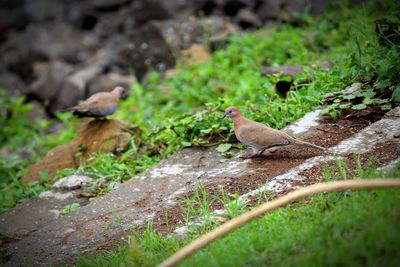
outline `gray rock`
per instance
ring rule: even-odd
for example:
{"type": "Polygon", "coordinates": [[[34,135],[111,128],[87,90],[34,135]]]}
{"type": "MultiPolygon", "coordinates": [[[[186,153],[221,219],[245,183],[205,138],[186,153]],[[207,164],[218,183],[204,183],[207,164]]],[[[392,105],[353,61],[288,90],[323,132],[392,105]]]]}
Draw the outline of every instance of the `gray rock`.
{"type": "Polygon", "coordinates": [[[279,74],[279,73],[283,75],[281,76],[288,76],[292,78],[293,78],[299,73],[304,72],[303,66],[299,65],[283,65],[285,66],[271,67],[264,67],[260,70],[263,75],[279,74]]]}
{"type": "Polygon", "coordinates": [[[125,62],[128,66],[132,67],[138,80],[141,81],[147,72],[153,70],[164,71],[169,68],[173,67],[175,63],[175,59],[169,46],[164,38],[160,29],[156,23],[152,22],[132,32],[128,36],[130,43],[119,51],[120,60],[125,62]]]}
{"type": "Polygon", "coordinates": [[[61,88],[67,77],[73,70],[73,67],[70,65],[61,61],[53,61],[47,64],[35,64],[35,73],[38,78],[30,85],[29,89],[30,93],[40,100],[49,104],[54,101],[60,92],[61,88]]]}
{"type": "Polygon", "coordinates": [[[56,190],[60,190],[69,191],[80,188],[85,187],[89,185],[93,179],[90,177],[85,175],[73,174],[73,175],[63,178],[59,180],[55,183],[53,185],[53,189],[56,190]]]}
{"type": "Polygon", "coordinates": [[[13,73],[7,72],[5,72],[0,74],[0,88],[3,89],[9,93],[9,95],[22,95],[27,92],[27,90],[26,86],[22,80],[19,77],[13,73]]]}
{"type": "Polygon", "coordinates": [[[132,12],[135,22],[136,25],[139,26],[146,24],[148,22],[156,20],[165,20],[170,18],[171,16],[161,3],[161,1],[151,0],[134,0],[131,7],[132,8],[132,12]]]}
{"type": "Polygon", "coordinates": [[[239,25],[242,29],[257,28],[261,27],[262,26],[262,22],[261,21],[256,14],[251,11],[247,9],[241,9],[235,18],[235,20],[239,25]]]}
{"type": "Polygon", "coordinates": [[[132,83],[136,81],[135,77],[131,76],[126,76],[115,73],[107,73],[109,74],[104,74],[96,77],[89,82],[88,87],[88,95],[92,95],[99,92],[106,91],[110,91],[117,86],[121,86],[128,89],[132,83]]]}
{"type": "Polygon", "coordinates": [[[84,67],[70,75],[63,84],[59,94],[55,103],[51,106],[52,111],[58,110],[62,110],[66,108],[71,107],[77,104],[79,100],[83,99],[88,97],[87,90],[89,82],[102,73],[109,63],[111,59],[110,55],[101,53],[103,51],[99,51],[97,60],[92,62],[88,67],[84,67]]]}
{"type": "Polygon", "coordinates": [[[345,88],[342,92],[343,94],[348,95],[346,94],[351,94],[361,89],[362,85],[361,83],[357,82],[345,88]]]}
{"type": "Polygon", "coordinates": [[[41,102],[34,100],[32,101],[30,101],[29,104],[32,105],[32,109],[27,113],[27,117],[32,121],[34,121],[38,118],[45,119],[50,119],[50,118],[47,114],[41,102]]]}

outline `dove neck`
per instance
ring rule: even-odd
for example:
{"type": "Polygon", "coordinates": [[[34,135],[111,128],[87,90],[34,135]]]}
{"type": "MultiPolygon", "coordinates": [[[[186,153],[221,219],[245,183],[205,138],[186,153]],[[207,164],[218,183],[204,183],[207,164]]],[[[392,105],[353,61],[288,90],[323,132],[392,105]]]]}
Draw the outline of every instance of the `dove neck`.
{"type": "Polygon", "coordinates": [[[235,116],[233,119],[234,127],[236,128],[238,127],[244,122],[245,118],[243,116],[239,115],[235,116]]]}

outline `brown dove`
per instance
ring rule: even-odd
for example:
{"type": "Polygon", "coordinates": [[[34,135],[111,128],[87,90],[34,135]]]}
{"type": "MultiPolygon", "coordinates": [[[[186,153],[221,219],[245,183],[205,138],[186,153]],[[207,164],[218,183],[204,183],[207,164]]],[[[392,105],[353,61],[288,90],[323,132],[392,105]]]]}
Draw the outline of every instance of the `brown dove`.
{"type": "Polygon", "coordinates": [[[242,116],[239,110],[236,107],[232,106],[226,109],[224,116],[227,116],[233,119],[234,125],[234,131],[237,138],[241,143],[253,149],[255,151],[244,155],[240,157],[245,158],[251,158],[260,156],[264,151],[270,148],[289,145],[293,144],[296,145],[304,145],[316,148],[325,151],[325,148],[297,139],[291,136],[284,132],[273,129],[263,124],[253,121],[242,116]]]}
{"type": "Polygon", "coordinates": [[[124,87],[117,86],[110,92],[101,92],[94,94],[86,100],[76,106],[67,109],[67,111],[72,111],[74,115],[79,118],[84,117],[97,117],[95,118],[105,117],[113,114],[117,110],[119,101],[122,97],[124,93],[124,87]]]}

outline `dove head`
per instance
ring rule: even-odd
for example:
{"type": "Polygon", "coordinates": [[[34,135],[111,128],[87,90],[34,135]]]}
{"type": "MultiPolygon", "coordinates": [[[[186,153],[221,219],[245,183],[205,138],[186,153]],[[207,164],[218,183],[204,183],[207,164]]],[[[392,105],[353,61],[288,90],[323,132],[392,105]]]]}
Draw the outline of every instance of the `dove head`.
{"type": "Polygon", "coordinates": [[[224,115],[229,117],[233,119],[240,116],[241,114],[239,110],[235,107],[233,106],[229,106],[231,107],[228,107],[225,111],[224,115]]]}
{"type": "Polygon", "coordinates": [[[125,91],[125,89],[123,87],[119,86],[118,86],[114,88],[112,92],[118,96],[120,100],[123,96],[125,91]]]}

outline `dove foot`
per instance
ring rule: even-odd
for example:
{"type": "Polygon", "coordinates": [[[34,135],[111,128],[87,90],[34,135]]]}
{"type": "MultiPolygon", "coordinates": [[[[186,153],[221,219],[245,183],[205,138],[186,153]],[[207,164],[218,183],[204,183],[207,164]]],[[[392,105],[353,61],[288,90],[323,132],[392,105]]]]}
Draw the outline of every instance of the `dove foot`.
{"type": "Polygon", "coordinates": [[[240,158],[245,159],[255,158],[255,157],[259,156],[259,153],[257,152],[249,152],[251,153],[246,153],[240,156],[240,158]]]}

